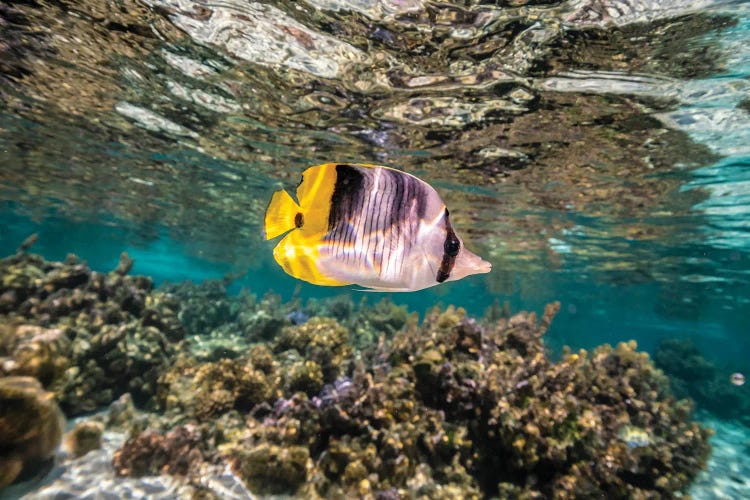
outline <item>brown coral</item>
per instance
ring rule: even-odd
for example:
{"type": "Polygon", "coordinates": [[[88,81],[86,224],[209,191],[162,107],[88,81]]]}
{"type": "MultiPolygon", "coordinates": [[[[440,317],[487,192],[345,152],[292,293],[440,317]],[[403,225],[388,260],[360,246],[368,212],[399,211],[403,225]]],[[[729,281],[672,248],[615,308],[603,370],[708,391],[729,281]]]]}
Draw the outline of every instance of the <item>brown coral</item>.
{"type": "Polygon", "coordinates": [[[2,281],[0,292],[0,374],[31,374],[57,394],[64,410],[70,415],[91,411],[110,402],[123,393],[130,392],[139,403],[147,403],[156,389],[155,383],[161,368],[167,364],[174,351],[173,343],[183,337],[183,329],[177,318],[177,304],[174,298],[162,292],[154,292],[150,278],[126,275],[132,264],[124,253],[116,270],[109,274],[93,273],[84,262],[71,255],[63,262],[49,262],[36,255],[20,253],[0,260],[0,277],[2,281]]]}
{"type": "Polygon", "coordinates": [[[284,447],[266,443],[262,443],[257,446],[239,451],[235,454],[231,461],[235,470],[247,479],[248,485],[256,492],[266,494],[294,493],[304,482],[307,476],[308,448],[301,446],[294,446],[284,447]]]}
{"type": "Polygon", "coordinates": [[[396,360],[414,363],[419,398],[430,406],[445,411],[447,420],[466,426],[470,437],[476,443],[475,456],[468,465],[485,491],[492,494],[573,497],[604,493],[614,497],[671,493],[684,490],[705,462],[710,449],[707,443],[708,432],[689,420],[688,402],[675,402],[669,395],[667,380],[652,364],[647,354],[635,352],[635,343],[599,347],[592,352],[566,353],[560,362],[554,363],[546,356],[541,339],[559,305],[549,305],[539,326],[534,315],[520,314],[484,328],[450,311],[430,313],[420,329],[397,336],[394,342],[396,360]],[[654,438],[650,443],[634,448],[621,440],[617,432],[625,425],[637,425],[654,438]]]}
{"type": "Polygon", "coordinates": [[[91,451],[101,448],[104,425],[98,421],[88,420],[77,423],[64,437],[65,448],[75,457],[80,457],[91,451]]]}
{"type": "Polygon", "coordinates": [[[179,426],[164,435],[151,431],[144,432],[127,440],[121,448],[114,453],[113,465],[117,474],[123,476],[136,476],[170,474],[186,476],[192,473],[197,473],[199,465],[204,462],[204,454],[202,448],[205,442],[205,438],[197,428],[188,426],[179,426]]]}
{"type": "Polygon", "coordinates": [[[58,328],[46,328],[36,325],[7,323],[0,325],[0,375],[25,375],[37,378],[43,385],[48,386],[54,381],[59,379],[69,366],[70,361],[66,356],[70,347],[70,341],[64,331],[58,328]]]}
{"type": "MultiPolygon", "coordinates": [[[[358,363],[351,379],[340,378],[309,399],[303,394],[280,400],[258,420],[249,417],[245,438],[223,448],[223,452],[252,489],[267,492],[269,477],[246,452],[250,449],[277,464],[274,469],[280,475],[289,464],[283,458],[307,451],[309,464],[304,480],[297,478],[284,492],[305,496],[410,495],[480,497],[577,498],[604,494],[616,498],[672,495],[685,490],[705,462],[709,451],[707,431],[690,421],[689,404],[672,400],[665,378],[633,343],[599,347],[592,352],[565,353],[560,361],[554,363],[547,355],[541,339],[560,305],[550,304],[540,321],[535,314],[522,313],[490,324],[479,324],[460,309],[432,310],[421,325],[412,325],[396,334],[391,343],[381,343],[370,367],[358,363]],[[637,428],[637,436],[627,430],[637,428]]],[[[300,330],[287,330],[278,345],[303,349],[305,342],[295,343],[300,330]]]]}
{"type": "MultiPolygon", "coordinates": [[[[278,352],[293,349],[306,361],[311,361],[318,365],[322,371],[322,382],[329,383],[342,374],[344,363],[352,356],[352,348],[349,342],[349,332],[334,319],[314,317],[302,325],[284,327],[274,345],[274,351],[278,352]]],[[[309,369],[316,370],[311,365],[309,369]]]]}
{"type": "Polygon", "coordinates": [[[51,457],[61,440],[64,428],[64,418],[54,398],[54,394],[44,390],[38,380],[31,377],[11,376],[13,377],[0,377],[0,488],[12,483],[23,470],[51,457]]]}
{"type": "Polygon", "coordinates": [[[259,403],[273,401],[277,395],[280,376],[276,373],[273,360],[268,360],[266,356],[270,352],[259,347],[251,351],[251,358],[245,357],[234,360],[224,359],[214,362],[198,364],[191,358],[181,358],[167,371],[160,376],[158,398],[168,412],[178,413],[204,421],[225,413],[233,409],[246,412],[259,403]],[[258,358],[258,368],[252,361],[258,358]]]}

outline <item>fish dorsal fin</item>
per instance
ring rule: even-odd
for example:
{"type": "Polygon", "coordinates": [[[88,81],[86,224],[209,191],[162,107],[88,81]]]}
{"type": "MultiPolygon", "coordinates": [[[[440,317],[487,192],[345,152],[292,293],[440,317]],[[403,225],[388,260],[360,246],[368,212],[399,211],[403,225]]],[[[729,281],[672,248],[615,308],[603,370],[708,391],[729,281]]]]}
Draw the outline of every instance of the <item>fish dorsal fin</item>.
{"type": "Polygon", "coordinates": [[[310,167],[303,172],[302,180],[297,188],[296,195],[305,217],[304,232],[309,234],[318,233],[322,234],[328,231],[328,220],[332,197],[336,183],[336,164],[329,163],[310,167]]]}
{"type": "Polygon", "coordinates": [[[301,181],[297,188],[296,193],[299,204],[305,208],[310,204],[321,199],[320,195],[329,192],[332,194],[335,187],[336,179],[336,164],[328,163],[310,167],[303,172],[301,181]]]}

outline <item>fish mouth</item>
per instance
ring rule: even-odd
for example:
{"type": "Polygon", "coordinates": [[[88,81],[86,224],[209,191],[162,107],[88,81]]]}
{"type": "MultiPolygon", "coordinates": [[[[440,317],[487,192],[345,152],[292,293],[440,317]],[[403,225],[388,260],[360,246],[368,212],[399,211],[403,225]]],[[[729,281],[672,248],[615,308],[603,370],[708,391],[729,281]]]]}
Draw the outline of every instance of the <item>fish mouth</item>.
{"type": "Polygon", "coordinates": [[[479,256],[465,249],[463,256],[463,268],[470,272],[467,274],[485,274],[490,272],[492,268],[492,264],[490,262],[486,261],[479,256]]]}
{"type": "Polygon", "coordinates": [[[483,274],[488,273],[490,272],[492,268],[492,264],[486,261],[482,260],[479,264],[474,265],[473,269],[475,273],[479,274],[483,274]]]}

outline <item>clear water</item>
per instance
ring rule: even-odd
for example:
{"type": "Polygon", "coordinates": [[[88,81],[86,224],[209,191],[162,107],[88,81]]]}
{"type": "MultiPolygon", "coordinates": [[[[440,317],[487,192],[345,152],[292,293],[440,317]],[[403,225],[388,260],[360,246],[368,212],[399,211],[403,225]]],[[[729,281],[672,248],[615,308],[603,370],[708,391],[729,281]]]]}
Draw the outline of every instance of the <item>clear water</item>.
{"type": "Polygon", "coordinates": [[[560,300],[563,306],[546,339],[551,346],[589,347],[632,339],[651,352],[662,338],[689,339],[723,373],[750,372],[750,11],[746,3],[714,0],[517,2],[391,0],[223,1],[159,0],[85,1],[0,4],[0,254],[9,255],[31,232],[40,234],[34,251],[57,261],[74,252],[99,271],[113,270],[123,249],[136,259],[133,273],[150,275],[157,283],[239,276],[229,290],[275,291],[286,298],[331,296],[342,291],[301,284],[284,274],[271,258],[271,244],[261,237],[260,220],[273,190],[295,186],[304,167],[332,160],[388,164],[419,176],[439,189],[469,247],[492,262],[493,273],[415,293],[393,295],[393,300],[420,312],[437,303],[461,305],[477,316],[493,304],[509,303],[511,310],[541,310],[549,301],[560,300]]]}

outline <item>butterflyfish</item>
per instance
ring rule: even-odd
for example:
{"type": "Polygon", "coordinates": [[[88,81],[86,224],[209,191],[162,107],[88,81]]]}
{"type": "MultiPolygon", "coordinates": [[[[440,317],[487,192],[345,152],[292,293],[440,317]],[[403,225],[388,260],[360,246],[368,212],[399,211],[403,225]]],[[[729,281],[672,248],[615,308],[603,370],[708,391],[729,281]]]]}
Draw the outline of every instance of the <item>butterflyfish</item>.
{"type": "Polygon", "coordinates": [[[415,176],[387,167],[359,164],[328,163],[307,168],[296,191],[296,201],[283,188],[273,194],[265,215],[265,238],[273,239],[286,233],[273,250],[274,259],[291,276],[318,285],[336,286],[353,284],[379,291],[415,291],[475,274],[488,273],[492,265],[467,249],[451,224],[448,210],[435,189],[415,176]]]}

